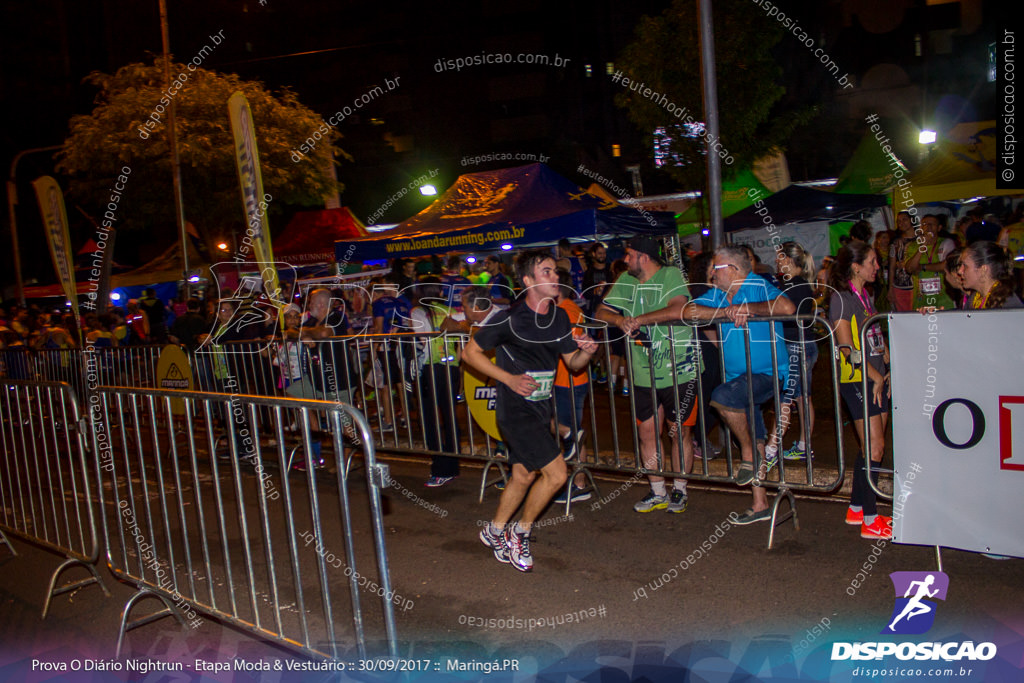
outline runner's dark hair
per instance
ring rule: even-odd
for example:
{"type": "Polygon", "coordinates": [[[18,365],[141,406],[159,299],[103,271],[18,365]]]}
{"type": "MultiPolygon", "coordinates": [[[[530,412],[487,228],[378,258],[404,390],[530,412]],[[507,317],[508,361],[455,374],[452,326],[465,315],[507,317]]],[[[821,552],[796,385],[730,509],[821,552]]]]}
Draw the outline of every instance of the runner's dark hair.
{"type": "Polygon", "coordinates": [[[966,257],[970,257],[977,269],[988,265],[990,275],[996,282],[986,300],[985,309],[1002,308],[1006,300],[1013,291],[1014,280],[1009,258],[1005,250],[996,243],[989,241],[978,241],[964,249],[961,255],[961,261],[966,257]]]}
{"type": "Polygon", "coordinates": [[[525,276],[533,277],[536,266],[546,260],[555,260],[548,250],[537,249],[522,252],[516,257],[515,264],[515,270],[517,278],[523,287],[527,287],[524,280],[525,276]]]}
{"type": "Polygon", "coordinates": [[[852,242],[839,250],[829,271],[828,280],[828,285],[836,291],[845,291],[849,288],[849,284],[852,274],[852,264],[862,265],[873,251],[871,246],[862,242],[852,242]]]}

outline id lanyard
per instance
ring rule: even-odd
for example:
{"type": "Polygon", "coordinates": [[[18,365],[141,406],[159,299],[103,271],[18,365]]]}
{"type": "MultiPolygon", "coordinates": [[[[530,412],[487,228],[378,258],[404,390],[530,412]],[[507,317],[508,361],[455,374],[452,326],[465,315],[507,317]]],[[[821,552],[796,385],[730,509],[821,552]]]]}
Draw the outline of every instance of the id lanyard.
{"type": "MultiPolygon", "coordinates": [[[[865,310],[868,318],[876,313],[870,299],[866,294],[866,292],[862,292],[856,289],[851,282],[850,288],[857,297],[865,310]]],[[[873,348],[877,348],[878,341],[873,339],[872,335],[878,331],[877,324],[873,327],[874,331],[868,330],[867,337],[869,346],[869,350],[873,351],[873,348]]]]}
{"type": "Polygon", "coordinates": [[[866,296],[866,292],[863,293],[855,288],[851,282],[850,287],[861,303],[869,317],[875,314],[875,311],[869,297],[866,296]]]}

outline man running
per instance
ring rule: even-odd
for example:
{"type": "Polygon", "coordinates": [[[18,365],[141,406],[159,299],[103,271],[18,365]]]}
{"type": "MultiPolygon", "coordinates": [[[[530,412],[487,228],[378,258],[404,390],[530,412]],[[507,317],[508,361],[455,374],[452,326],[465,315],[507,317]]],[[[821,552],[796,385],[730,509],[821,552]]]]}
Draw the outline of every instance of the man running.
{"type": "Polygon", "coordinates": [[[560,445],[549,432],[552,416],[551,397],[557,362],[560,356],[572,372],[585,368],[598,346],[590,337],[573,338],[568,316],[553,303],[558,295],[558,278],[555,261],[546,251],[527,251],[516,259],[516,272],[526,292],[509,310],[500,312],[468,342],[462,354],[464,363],[498,382],[496,418],[500,429],[509,447],[509,460],[512,466],[512,477],[502,494],[493,521],[480,532],[480,540],[492,550],[498,560],[525,572],[533,570],[533,560],[529,545],[530,526],[566,480],[567,472],[560,445]],[[510,523],[512,515],[525,501],[519,523],[510,523]],[[496,348],[496,365],[491,363],[485,353],[496,348]]]}

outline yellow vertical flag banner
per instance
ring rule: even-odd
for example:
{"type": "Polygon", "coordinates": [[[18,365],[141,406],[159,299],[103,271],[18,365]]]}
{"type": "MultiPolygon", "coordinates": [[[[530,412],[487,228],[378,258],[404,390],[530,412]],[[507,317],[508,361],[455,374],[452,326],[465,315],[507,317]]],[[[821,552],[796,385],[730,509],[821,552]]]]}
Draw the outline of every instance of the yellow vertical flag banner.
{"type": "Polygon", "coordinates": [[[235,146],[235,155],[243,206],[246,217],[246,233],[241,241],[235,261],[241,262],[245,261],[251,247],[256,261],[260,263],[264,292],[273,300],[280,300],[280,295],[277,270],[274,261],[267,218],[267,207],[272,198],[264,193],[257,145],[250,107],[243,93],[239,90],[228,99],[228,108],[235,146]]]}
{"type": "Polygon", "coordinates": [[[71,302],[72,311],[77,321],[79,318],[79,310],[68,221],[62,192],[56,180],[49,176],[43,176],[32,182],[41,212],[46,236],[54,266],[67,299],[71,302]]]}

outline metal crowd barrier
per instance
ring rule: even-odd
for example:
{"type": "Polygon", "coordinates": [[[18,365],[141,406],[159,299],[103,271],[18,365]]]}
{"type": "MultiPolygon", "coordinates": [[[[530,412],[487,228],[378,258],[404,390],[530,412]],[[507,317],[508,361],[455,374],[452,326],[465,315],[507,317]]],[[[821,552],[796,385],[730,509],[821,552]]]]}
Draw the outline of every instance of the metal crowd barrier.
{"type": "Polygon", "coordinates": [[[53,597],[96,582],[106,595],[110,595],[96,570],[100,550],[94,511],[94,484],[85,455],[87,422],[81,416],[76,398],[68,385],[51,382],[39,383],[5,380],[0,387],[0,513],[0,541],[17,554],[7,537],[6,532],[67,558],[52,574],[41,617],[46,618],[53,597]],[[90,573],[90,577],[57,586],[58,578],[65,570],[79,565],[90,573]]]}
{"type": "MultiPolygon", "coordinates": [[[[870,419],[863,419],[864,425],[861,446],[861,454],[865,462],[865,473],[868,485],[872,488],[878,497],[891,502],[893,498],[893,493],[884,491],[877,485],[872,476],[873,464],[870,455],[871,432],[870,419]]],[[[888,337],[888,322],[892,313],[879,313],[869,317],[859,329],[859,337],[858,342],[860,350],[867,348],[867,333],[875,324],[879,324],[885,332],[887,345],[889,344],[888,337]]],[[[862,367],[861,387],[863,399],[863,415],[868,415],[868,402],[872,400],[868,389],[869,385],[868,373],[863,370],[863,364],[867,361],[862,352],[850,349],[851,353],[857,354],[860,358],[854,362],[862,367]]],[[[881,473],[893,475],[893,469],[875,467],[881,473]]],[[[921,315],[915,312],[909,312],[904,315],[921,315]]],[[[853,476],[858,475],[854,469],[853,476]]]]}
{"type": "MultiPolygon", "coordinates": [[[[419,350],[431,339],[442,335],[452,352],[443,367],[456,367],[468,335],[433,333],[400,333],[388,335],[362,334],[314,341],[228,342],[215,349],[199,349],[190,354],[198,388],[225,392],[225,377],[231,377],[238,390],[254,394],[288,396],[352,403],[364,411],[372,428],[376,449],[395,453],[421,455],[432,454],[485,461],[487,467],[503,465],[507,458],[497,445],[469,416],[460,398],[462,377],[460,373],[434,371],[428,364],[422,372],[416,361],[419,350]]],[[[487,468],[479,492],[483,498],[487,468]]]]}
{"type": "Polygon", "coordinates": [[[0,372],[5,380],[22,381],[38,381],[39,373],[36,367],[35,356],[32,348],[21,346],[11,347],[0,350],[0,372]]]}
{"type": "Polygon", "coordinates": [[[95,392],[99,419],[94,419],[93,442],[98,466],[105,472],[99,492],[108,566],[113,575],[137,588],[124,607],[117,647],[119,657],[127,631],[169,615],[197,626],[200,612],[307,655],[338,658],[347,646],[337,625],[348,619],[360,656],[366,656],[367,627],[381,627],[391,656],[397,655],[392,589],[384,541],[380,489],[388,480],[387,466],[378,464],[366,419],[350,405],[307,400],[184,391],[98,387],[95,392]],[[360,436],[368,489],[351,489],[343,424],[352,423],[360,436]],[[131,621],[130,616],[137,603],[148,597],[160,600],[164,608],[131,621]],[[372,538],[371,547],[356,547],[355,537],[372,538]],[[365,607],[379,596],[379,610],[367,611],[365,607]],[[321,469],[320,457],[337,472],[321,469]],[[356,534],[356,527],[370,527],[369,534],[356,534]]]}
{"type": "Polygon", "coordinates": [[[106,347],[94,347],[94,351],[99,359],[100,367],[100,383],[109,386],[124,386],[136,388],[157,388],[157,364],[164,345],[127,345],[114,348],[106,347]]]}
{"type": "MultiPolygon", "coordinates": [[[[717,413],[708,403],[711,390],[725,379],[725,357],[719,350],[716,362],[708,358],[707,341],[701,341],[702,329],[712,328],[721,340],[721,329],[728,321],[721,318],[698,325],[688,321],[675,322],[669,329],[669,361],[673,366],[682,354],[691,353],[705,372],[697,373],[696,403],[697,426],[692,429],[703,457],[693,460],[700,470],[688,473],[674,470],[663,452],[661,438],[656,441],[656,468],[645,468],[640,460],[640,441],[634,400],[637,391],[650,391],[654,401],[654,389],[637,386],[638,369],[634,367],[628,344],[643,344],[635,339],[626,339],[626,352],[622,360],[631,392],[629,398],[619,395],[610,380],[602,392],[594,392],[592,384],[588,389],[592,407],[596,393],[607,394],[612,435],[610,449],[603,446],[595,417],[596,411],[591,410],[592,433],[588,435],[600,462],[581,463],[580,467],[619,472],[637,477],[650,475],[728,485],[732,483],[739,463],[739,453],[734,451],[731,435],[725,421],[719,421],[724,449],[721,463],[712,463],[709,455],[712,451],[705,426],[717,413]],[[676,340],[678,328],[685,326],[695,327],[689,342],[676,340]],[[717,366],[718,378],[708,376],[712,366],[717,366]],[[628,414],[628,425],[622,422],[628,414]]],[[[836,429],[830,438],[809,434],[803,421],[801,435],[808,451],[813,451],[813,443],[821,444],[834,440],[836,451],[835,469],[816,467],[811,456],[799,467],[789,466],[783,456],[782,433],[778,434],[778,460],[768,472],[762,469],[761,457],[755,446],[754,455],[755,484],[776,491],[767,547],[772,547],[775,526],[791,516],[798,527],[792,492],[826,494],[834,492],[842,486],[845,464],[842,439],[837,369],[832,366],[830,400],[836,420],[836,429]],[[789,500],[791,512],[779,517],[779,503],[789,500]]],[[[777,430],[784,399],[778,368],[782,363],[795,370],[806,365],[806,343],[828,344],[829,358],[834,356],[834,338],[831,332],[815,336],[813,325],[825,325],[820,318],[793,315],[750,318],[750,322],[771,324],[773,336],[781,335],[783,322],[796,322],[799,333],[798,358],[779,359],[774,342],[771,348],[774,392],[771,401],[775,425],[765,420],[769,436],[777,430]]],[[[759,411],[762,407],[753,405],[750,364],[751,344],[748,328],[733,328],[731,334],[743,334],[748,391],[748,406],[759,411]]],[[[618,329],[608,326],[602,344],[605,352],[599,361],[610,378],[613,374],[610,355],[612,347],[607,335],[623,334],[618,329]]],[[[800,400],[807,411],[814,388],[808,376],[801,372],[800,400]]],[[[677,411],[688,402],[679,385],[673,385],[673,400],[677,411]]],[[[682,439],[677,439],[679,461],[684,464],[682,439]]],[[[787,427],[797,411],[793,401],[787,427]]],[[[754,434],[753,410],[747,428],[754,434]]],[[[647,378],[646,384],[654,386],[653,378],[647,378]]]]}
{"type": "MultiPolygon", "coordinates": [[[[0,373],[5,379],[50,382],[65,382],[71,385],[80,401],[84,400],[85,376],[88,372],[84,360],[89,354],[82,348],[62,349],[16,347],[0,350],[0,373]]],[[[144,388],[156,388],[156,371],[159,358],[164,346],[157,345],[115,347],[103,346],[91,346],[95,372],[100,384],[144,388]]]]}
{"type": "MultiPolygon", "coordinates": [[[[507,474],[504,447],[480,429],[461,400],[461,374],[428,367],[423,373],[415,361],[419,349],[432,338],[442,335],[454,350],[451,360],[456,360],[469,336],[440,333],[403,333],[386,335],[365,334],[314,341],[231,342],[188,352],[196,387],[202,391],[234,392],[265,396],[292,396],[352,403],[366,412],[377,450],[412,455],[440,455],[485,462],[480,484],[480,499],[493,482],[488,478],[490,467],[497,467],[503,480],[507,474]]],[[[607,471],[641,477],[649,474],[671,478],[679,477],[717,484],[731,484],[737,465],[729,433],[723,426],[724,457],[717,463],[702,457],[695,472],[675,472],[658,442],[656,469],[645,468],[639,459],[640,445],[633,398],[620,397],[609,385],[602,390],[591,381],[581,389],[587,392],[583,443],[587,456],[574,462],[572,476],[582,472],[596,493],[593,471],[607,471]]],[[[845,463],[840,428],[834,433],[837,456],[835,468],[816,467],[810,458],[796,467],[780,457],[776,469],[759,484],[785,492],[830,493],[842,486],[845,463]]],[[[119,355],[108,364],[118,370],[107,374],[127,382],[154,377],[158,347],[130,347],[112,350],[119,355]],[[126,366],[142,367],[132,375],[126,366]]],[[[698,425],[704,425],[717,416],[706,400],[716,381],[703,373],[698,379],[698,425]]],[[[691,350],[674,341],[679,327],[692,324],[684,321],[670,327],[673,360],[682,352],[706,356],[707,342],[695,344],[691,350]]],[[[602,365],[611,376],[609,335],[619,331],[609,327],[600,344],[604,349],[595,362],[602,365]]],[[[841,421],[836,369],[832,369],[831,401],[838,426],[841,421]]],[[[636,387],[636,371],[628,351],[622,361],[630,387],[636,387]]],[[[796,315],[755,319],[780,328],[783,322],[797,322],[796,315]]],[[[702,455],[712,453],[704,428],[695,431],[702,455]]],[[[829,359],[836,355],[831,332],[818,343],[826,345],[829,359]]],[[[782,398],[777,388],[772,401],[775,415],[781,415],[782,398]]],[[[812,388],[805,377],[802,395],[806,406],[812,388]]],[[[719,353],[716,365],[724,378],[724,360],[719,353]]],[[[676,386],[674,399],[677,406],[685,400],[676,386]]],[[[803,441],[812,449],[812,435],[804,434],[803,441]]],[[[268,419],[267,408],[257,407],[262,419],[268,419]]],[[[810,334],[804,315],[801,334],[810,334]]],[[[719,329],[724,321],[703,324],[719,329]]],[[[799,363],[803,364],[805,351],[801,343],[799,363]]]]}
{"type": "MultiPolygon", "coordinates": [[[[456,396],[462,393],[460,373],[419,371],[414,361],[419,346],[440,335],[460,354],[468,336],[442,333],[402,333],[387,335],[361,335],[310,342],[276,342],[283,348],[293,347],[302,358],[302,375],[316,398],[330,400],[337,396],[362,406],[368,414],[378,450],[415,455],[444,455],[467,460],[481,460],[487,464],[481,480],[481,499],[488,484],[487,469],[496,464],[500,469],[506,460],[500,443],[485,435],[456,396]]],[[[739,461],[724,423],[724,456],[719,464],[701,458],[698,471],[686,473],[674,471],[658,443],[657,468],[644,468],[639,458],[640,445],[633,399],[620,396],[608,385],[603,391],[591,382],[579,389],[587,392],[584,426],[587,457],[575,462],[570,478],[582,471],[596,492],[592,471],[608,471],[637,476],[652,475],[731,485],[739,461]]],[[[832,366],[829,396],[837,427],[830,436],[802,434],[809,451],[834,439],[836,454],[835,467],[816,467],[812,458],[797,466],[787,464],[780,441],[778,463],[768,476],[759,477],[756,483],[780,492],[775,504],[784,496],[793,504],[792,492],[825,494],[834,492],[842,485],[845,470],[837,369],[832,366]]],[[[272,355],[265,354],[237,371],[246,376],[250,387],[281,386],[267,379],[273,375],[272,355]]],[[[779,334],[784,322],[797,322],[801,340],[815,342],[812,321],[828,329],[823,320],[802,316],[775,316],[755,319],[772,325],[779,334]]],[[[715,412],[704,400],[712,387],[702,374],[697,385],[698,425],[705,425],[715,412]]],[[[799,344],[799,358],[780,359],[772,345],[774,364],[805,365],[806,346],[799,344]]],[[[772,403],[776,417],[782,413],[783,399],[777,372],[772,403]]],[[[816,343],[828,346],[822,357],[834,358],[834,337],[827,331],[816,343]]],[[[802,374],[801,401],[808,405],[813,388],[809,377],[802,374]]],[[[628,352],[623,360],[631,388],[636,386],[636,371],[628,352]]],[[[698,343],[692,349],[672,343],[673,362],[677,354],[691,352],[700,357],[704,352],[698,343]]],[[[694,430],[703,454],[712,452],[704,429],[694,430]]],[[[611,375],[607,338],[601,342],[605,350],[599,361],[611,375]]],[[[734,334],[742,334],[749,359],[750,341],[745,330],[735,329],[734,334]]],[[[686,400],[676,386],[674,399],[677,407],[686,400]]],[[[693,323],[681,322],[671,327],[670,338],[675,341],[676,328],[693,323]]],[[[724,378],[724,358],[719,354],[716,365],[724,378]]],[[[707,324],[719,330],[725,319],[707,324]]],[[[761,472],[759,460],[754,471],[761,472]]]]}

